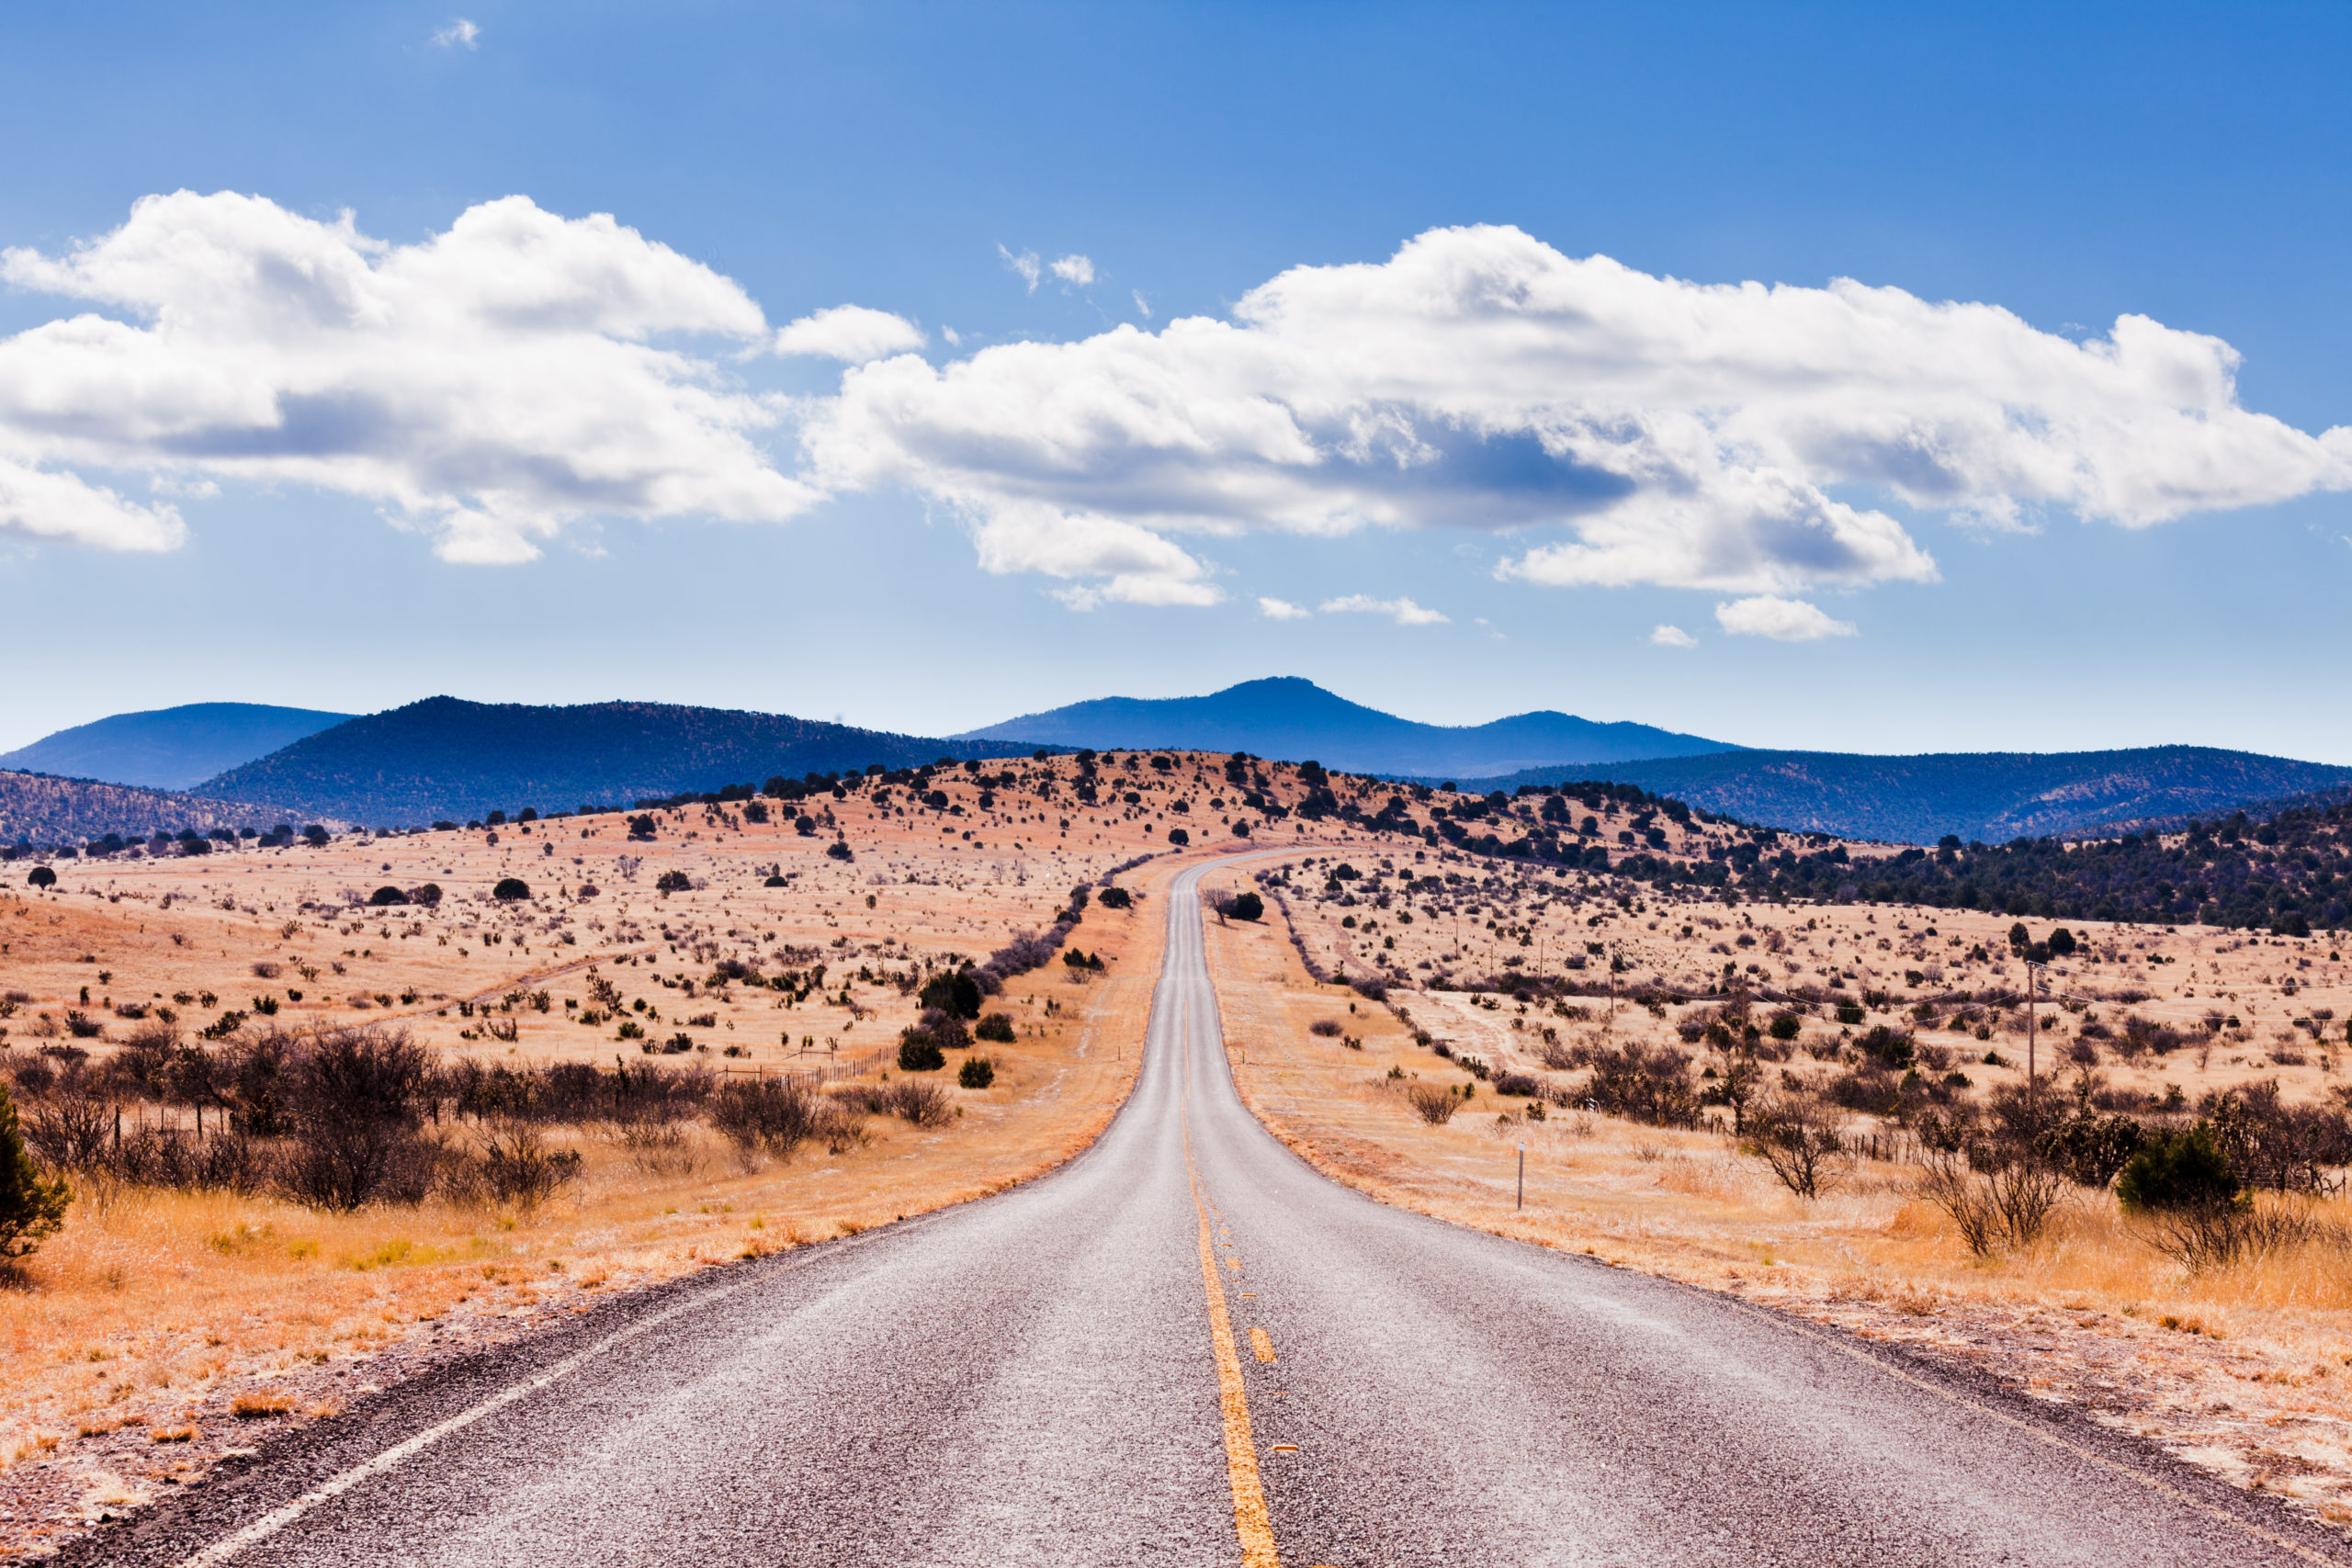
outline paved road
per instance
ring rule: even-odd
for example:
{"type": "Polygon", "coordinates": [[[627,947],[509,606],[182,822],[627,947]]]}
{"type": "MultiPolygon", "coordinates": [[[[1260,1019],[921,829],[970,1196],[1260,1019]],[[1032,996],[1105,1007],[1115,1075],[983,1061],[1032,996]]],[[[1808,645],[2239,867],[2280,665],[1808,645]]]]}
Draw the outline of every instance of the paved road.
{"type": "Polygon", "coordinates": [[[1166,899],[1170,939],[1137,1090],[1097,1146],[1057,1174],[993,1199],[616,1304],[568,1342],[536,1346],[383,1397],[141,1523],[75,1550],[85,1562],[287,1564],[1335,1564],[2270,1563],[2306,1561],[2322,1539],[2126,1441],[1714,1296],[1385,1208],[1317,1177],[1261,1130],[1233,1092],[1203,955],[1193,873],[1166,899]]]}

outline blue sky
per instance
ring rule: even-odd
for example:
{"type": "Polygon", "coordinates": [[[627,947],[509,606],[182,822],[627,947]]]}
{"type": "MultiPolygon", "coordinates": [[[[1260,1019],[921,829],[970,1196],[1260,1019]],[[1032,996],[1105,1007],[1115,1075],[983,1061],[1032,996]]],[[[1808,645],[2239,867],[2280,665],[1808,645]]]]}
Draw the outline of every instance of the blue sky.
{"type": "Polygon", "coordinates": [[[465,6],[450,7],[78,7],[0,20],[0,132],[17,153],[0,197],[0,593],[10,628],[0,748],[113,711],[218,698],[367,710],[443,691],[486,700],[707,702],[937,732],[1092,695],[1172,695],[1281,672],[1433,723],[1549,707],[1764,744],[1865,750],[2072,749],[2185,740],[2352,763],[2339,671],[2352,533],[2352,345],[2344,299],[2349,17],[2340,7],[2190,10],[1417,6],[465,6]],[[389,289],[362,332],[288,322],[289,256],[389,289]],[[775,330],[845,304],[796,338],[852,357],[782,352],[775,330]],[[2158,322],[2127,349],[2103,346],[2121,316],[2158,322]]]}

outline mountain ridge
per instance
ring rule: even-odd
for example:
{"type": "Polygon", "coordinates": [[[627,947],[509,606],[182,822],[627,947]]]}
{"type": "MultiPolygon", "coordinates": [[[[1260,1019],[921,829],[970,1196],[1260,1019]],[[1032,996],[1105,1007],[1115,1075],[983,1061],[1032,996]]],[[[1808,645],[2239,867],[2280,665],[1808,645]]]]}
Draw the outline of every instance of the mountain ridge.
{"type": "MultiPolygon", "coordinates": [[[[1634,784],[1708,811],[1783,829],[1904,843],[1933,844],[1947,833],[1994,844],[2019,837],[2099,836],[2141,821],[2224,815],[2352,784],[2352,768],[2204,747],[2163,746],[2080,752],[1924,753],[1907,756],[1755,750],[1725,754],[1601,763],[1576,770],[1576,776],[1634,784]]],[[[1460,782],[1465,789],[1510,791],[1523,784],[1568,782],[1563,769],[1543,768],[1460,782]]]]}
{"type": "Polygon", "coordinates": [[[483,704],[438,696],[347,721],[209,780],[200,788],[209,796],[266,798],[374,825],[408,825],[479,817],[492,809],[571,810],[579,805],[614,806],[739,783],[880,764],[894,766],[981,755],[987,748],[772,714],[628,701],[563,705],[483,704]]]}
{"type": "Polygon", "coordinates": [[[954,739],[1107,749],[1170,747],[1225,751],[1242,750],[1278,759],[1309,760],[1349,772],[1395,773],[1498,773],[1570,763],[1698,754],[1737,749],[1725,743],[1635,723],[1595,721],[1540,709],[1468,727],[1430,726],[1356,704],[1300,677],[1269,677],[1242,682],[1197,698],[1096,698],[962,732],[954,739]]]}
{"type": "Polygon", "coordinates": [[[349,720],[354,715],[258,704],[216,702],[117,714],[55,732],[0,757],[0,770],[167,791],[187,791],[230,769],[258,759],[297,740],[349,720]]]}

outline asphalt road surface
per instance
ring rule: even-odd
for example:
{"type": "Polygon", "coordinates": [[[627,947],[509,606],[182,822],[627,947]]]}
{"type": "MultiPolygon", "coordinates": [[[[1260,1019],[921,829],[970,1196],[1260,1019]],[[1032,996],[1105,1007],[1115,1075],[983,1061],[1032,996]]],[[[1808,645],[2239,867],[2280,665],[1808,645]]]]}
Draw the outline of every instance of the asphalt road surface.
{"type": "Polygon", "coordinates": [[[1233,1091],[1203,954],[1193,873],[1166,899],[1170,935],[1137,1089],[1097,1146],[1056,1174],[995,1198],[611,1303],[575,1330],[388,1392],[162,1508],[74,1548],[69,1562],[267,1564],[2226,1564],[2335,1561],[2329,1540],[2124,1438],[1744,1303],[1383,1207],[1316,1175],[1258,1126],[1233,1091]]]}

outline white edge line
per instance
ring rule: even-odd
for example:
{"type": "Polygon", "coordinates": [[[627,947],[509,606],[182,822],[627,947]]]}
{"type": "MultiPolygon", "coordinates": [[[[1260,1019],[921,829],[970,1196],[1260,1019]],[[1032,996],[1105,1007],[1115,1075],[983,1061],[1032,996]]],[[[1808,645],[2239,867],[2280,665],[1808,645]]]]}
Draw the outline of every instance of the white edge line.
{"type": "MultiPolygon", "coordinates": [[[[705,1292],[617,1331],[474,1406],[415,1434],[366,1461],[342,1472],[190,1556],[180,1560],[175,1568],[214,1568],[245,1549],[273,1536],[311,1511],[364,1482],[395,1467],[433,1443],[547,1387],[618,1345],[673,1319],[765,1281],[756,1278],[705,1292]]],[[[794,1271],[855,1245],[863,1238],[844,1238],[842,1244],[770,1272],[794,1271]]],[[[868,1235],[896,1234],[903,1226],[893,1226],[868,1235]]]]}

